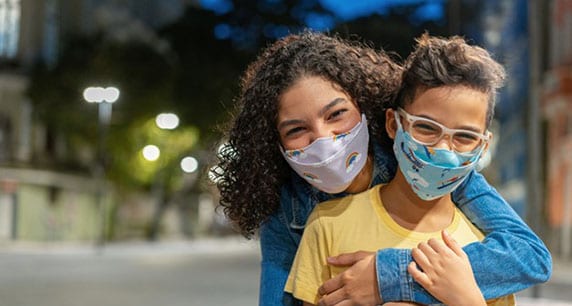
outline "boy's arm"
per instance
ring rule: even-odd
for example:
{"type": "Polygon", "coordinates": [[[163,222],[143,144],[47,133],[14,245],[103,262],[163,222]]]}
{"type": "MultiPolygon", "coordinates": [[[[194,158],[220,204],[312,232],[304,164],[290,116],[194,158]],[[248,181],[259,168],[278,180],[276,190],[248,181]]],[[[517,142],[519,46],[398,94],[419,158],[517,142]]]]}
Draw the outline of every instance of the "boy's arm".
{"type": "MultiPolygon", "coordinates": [[[[486,299],[495,298],[519,291],[549,279],[552,269],[552,262],[550,254],[544,244],[521,219],[514,211],[486,181],[479,173],[472,172],[469,177],[453,194],[453,200],[468,218],[486,235],[485,240],[467,245],[464,249],[471,261],[476,280],[486,299]]],[[[368,275],[373,267],[362,265],[363,261],[371,261],[373,255],[353,260],[338,261],[338,265],[352,265],[345,272],[324,283],[321,290],[329,295],[321,300],[326,305],[336,305],[341,299],[335,297],[343,296],[344,299],[357,302],[372,294],[379,294],[384,302],[395,301],[412,301],[425,304],[437,303],[438,301],[413,280],[406,267],[412,260],[411,251],[403,249],[386,249],[378,251],[374,258],[379,292],[364,291],[363,287],[355,284],[368,284],[364,277],[368,275]]]]}

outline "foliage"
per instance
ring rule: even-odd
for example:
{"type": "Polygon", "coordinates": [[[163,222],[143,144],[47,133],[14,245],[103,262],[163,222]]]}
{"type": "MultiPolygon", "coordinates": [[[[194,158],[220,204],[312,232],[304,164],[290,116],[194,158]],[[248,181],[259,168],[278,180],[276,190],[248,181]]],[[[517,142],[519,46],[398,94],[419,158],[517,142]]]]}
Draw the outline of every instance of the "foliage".
{"type": "Polygon", "coordinates": [[[116,181],[123,181],[123,185],[141,186],[150,187],[159,180],[168,189],[174,189],[179,186],[182,172],[180,168],[180,162],[183,157],[191,154],[198,142],[199,138],[199,132],[196,127],[188,126],[182,126],[172,130],[163,130],[158,128],[154,117],[143,121],[132,124],[128,133],[132,137],[129,139],[113,139],[117,146],[114,151],[116,155],[109,161],[113,169],[120,169],[117,174],[131,173],[129,176],[123,176],[111,177],[116,181]],[[143,158],[142,151],[145,146],[150,144],[158,146],[160,150],[160,157],[154,161],[150,161],[143,158]]]}
{"type": "Polygon", "coordinates": [[[134,158],[140,148],[135,141],[140,125],[144,120],[172,107],[171,103],[176,70],[168,57],[141,41],[130,41],[120,42],[106,39],[102,34],[90,37],[77,37],[68,41],[56,66],[48,67],[39,63],[33,71],[28,93],[34,105],[38,119],[46,125],[49,131],[67,139],[69,156],[58,162],[69,164],[71,159],[75,167],[86,167],[81,160],[76,159],[79,150],[87,148],[94,153],[97,149],[98,133],[104,128],[109,132],[106,143],[102,144],[106,155],[112,161],[108,165],[108,174],[118,182],[134,187],[138,184],[147,184],[136,176],[134,171],[123,166],[134,158]],[[113,104],[112,119],[109,126],[98,126],[98,105],[85,102],[82,95],[84,89],[89,86],[114,86],[120,89],[121,93],[118,101],[113,104]]]}

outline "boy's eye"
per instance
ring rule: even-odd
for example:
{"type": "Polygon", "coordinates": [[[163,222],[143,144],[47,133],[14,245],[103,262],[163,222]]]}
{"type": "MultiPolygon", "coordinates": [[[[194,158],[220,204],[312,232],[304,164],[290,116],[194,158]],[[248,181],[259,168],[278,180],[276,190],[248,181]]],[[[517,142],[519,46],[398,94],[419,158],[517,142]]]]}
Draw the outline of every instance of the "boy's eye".
{"type": "Polygon", "coordinates": [[[478,141],[479,139],[478,137],[472,134],[460,132],[458,132],[454,134],[454,136],[457,140],[467,142],[471,142],[478,141]]]}
{"type": "Polygon", "coordinates": [[[418,131],[425,133],[432,133],[439,132],[440,129],[437,127],[431,124],[427,123],[415,123],[413,127],[418,131]]]}

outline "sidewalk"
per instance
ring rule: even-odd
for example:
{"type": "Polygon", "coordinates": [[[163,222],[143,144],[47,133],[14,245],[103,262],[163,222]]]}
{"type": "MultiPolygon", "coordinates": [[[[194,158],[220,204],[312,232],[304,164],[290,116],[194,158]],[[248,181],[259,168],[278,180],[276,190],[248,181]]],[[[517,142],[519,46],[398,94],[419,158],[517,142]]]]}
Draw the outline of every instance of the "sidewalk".
{"type": "Polygon", "coordinates": [[[108,255],[115,256],[148,255],[152,256],[171,255],[198,254],[235,253],[249,252],[255,254],[259,254],[257,241],[250,240],[237,236],[229,236],[227,237],[207,237],[190,240],[163,240],[154,242],[142,241],[133,241],[109,242],[103,245],[97,245],[94,243],[52,242],[13,242],[0,244],[0,254],[10,253],[15,254],[70,255],[108,255]]]}

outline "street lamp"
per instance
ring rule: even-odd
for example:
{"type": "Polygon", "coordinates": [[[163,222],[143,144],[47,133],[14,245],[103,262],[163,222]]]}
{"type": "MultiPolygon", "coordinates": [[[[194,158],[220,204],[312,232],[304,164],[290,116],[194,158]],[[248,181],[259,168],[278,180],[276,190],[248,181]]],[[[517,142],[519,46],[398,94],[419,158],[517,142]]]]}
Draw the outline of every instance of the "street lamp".
{"type": "Polygon", "coordinates": [[[103,246],[105,239],[105,226],[106,222],[105,217],[105,211],[103,203],[103,197],[105,189],[103,185],[103,181],[105,176],[105,153],[104,148],[107,131],[111,119],[112,109],[112,105],[119,98],[120,92],[116,87],[87,87],[83,92],[83,97],[86,102],[91,103],[96,103],[98,106],[98,129],[97,152],[97,160],[95,172],[96,178],[96,204],[100,212],[100,236],[97,242],[97,246],[103,246]]]}

